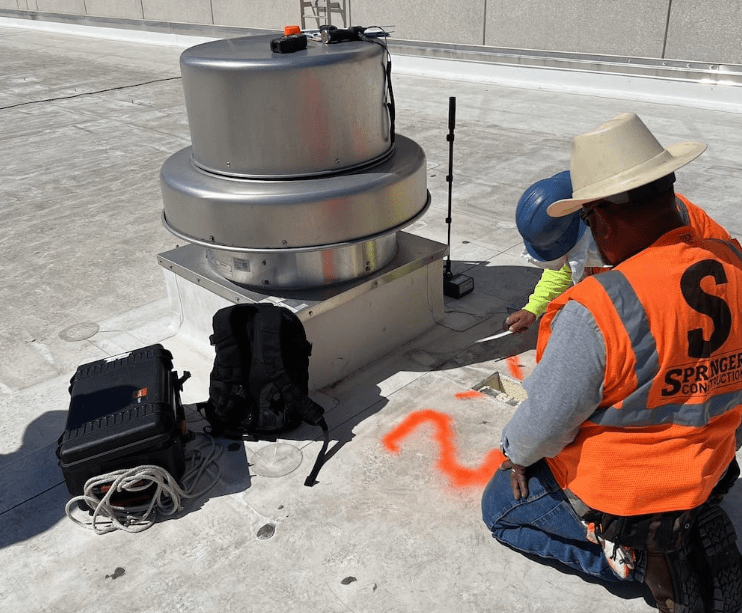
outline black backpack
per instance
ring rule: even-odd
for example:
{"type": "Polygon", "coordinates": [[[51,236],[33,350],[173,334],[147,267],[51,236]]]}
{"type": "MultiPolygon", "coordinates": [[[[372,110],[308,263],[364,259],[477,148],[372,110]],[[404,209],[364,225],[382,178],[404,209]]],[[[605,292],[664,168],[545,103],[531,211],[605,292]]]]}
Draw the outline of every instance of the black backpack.
{"type": "Polygon", "coordinates": [[[199,409],[208,422],[214,435],[234,438],[275,439],[275,435],[298,427],[304,421],[322,428],[325,441],[305,485],[312,486],[323,463],[329,442],[329,432],[323,416],[324,409],[308,397],[308,370],[311,345],[307,340],[303,325],[296,315],[287,309],[268,303],[238,304],[221,309],[213,315],[213,332],[209,339],[217,352],[211,373],[208,401],[199,405],[199,409]]]}

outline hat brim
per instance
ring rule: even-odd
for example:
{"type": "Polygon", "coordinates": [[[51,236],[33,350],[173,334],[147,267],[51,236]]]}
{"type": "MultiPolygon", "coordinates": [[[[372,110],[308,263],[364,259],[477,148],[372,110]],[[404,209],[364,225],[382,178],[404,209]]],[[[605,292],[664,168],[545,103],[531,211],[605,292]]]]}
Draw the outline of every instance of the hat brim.
{"type": "Polygon", "coordinates": [[[576,211],[585,204],[622,193],[646,185],[671,173],[692,161],[702,154],[707,148],[706,144],[698,142],[684,142],[667,147],[661,154],[638,167],[574,192],[573,198],[554,202],[547,209],[547,214],[552,217],[563,217],[576,211]]]}

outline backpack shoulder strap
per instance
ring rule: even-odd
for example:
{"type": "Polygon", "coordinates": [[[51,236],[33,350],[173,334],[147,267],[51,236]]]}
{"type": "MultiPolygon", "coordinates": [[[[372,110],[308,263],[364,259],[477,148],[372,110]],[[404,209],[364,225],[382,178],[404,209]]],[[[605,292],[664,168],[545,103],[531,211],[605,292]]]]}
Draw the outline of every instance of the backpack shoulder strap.
{"type": "Polygon", "coordinates": [[[245,351],[249,341],[246,330],[247,321],[251,318],[251,305],[235,305],[218,310],[213,317],[213,334],[208,337],[216,352],[214,364],[210,377],[209,400],[203,405],[208,420],[217,432],[233,427],[246,416],[246,391],[243,384],[244,378],[249,365],[244,363],[246,357],[249,353],[245,351]]]}
{"type": "MultiPolygon", "coordinates": [[[[290,320],[297,318],[296,325],[304,327],[296,316],[284,308],[268,304],[257,304],[258,315],[255,319],[253,351],[253,361],[249,377],[249,382],[251,389],[255,382],[269,380],[273,382],[259,391],[260,410],[267,410],[274,391],[279,390],[285,402],[298,410],[304,421],[312,425],[322,427],[324,442],[310,474],[304,484],[310,487],[316,483],[316,477],[325,460],[326,451],[329,445],[329,430],[323,416],[325,410],[296,385],[286,370],[281,350],[281,327],[284,319],[290,320]]],[[[302,348],[309,355],[311,345],[305,340],[306,346],[302,348]]]]}

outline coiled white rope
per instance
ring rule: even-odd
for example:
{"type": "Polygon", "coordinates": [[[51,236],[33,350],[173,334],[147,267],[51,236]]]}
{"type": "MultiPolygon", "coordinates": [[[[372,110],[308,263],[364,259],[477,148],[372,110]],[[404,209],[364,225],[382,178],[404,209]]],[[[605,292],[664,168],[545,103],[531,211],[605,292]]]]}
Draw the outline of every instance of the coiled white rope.
{"type": "Polygon", "coordinates": [[[70,499],[65,506],[65,513],[75,523],[98,534],[104,534],[117,530],[135,533],[142,532],[154,524],[158,512],[167,516],[172,515],[183,508],[182,499],[204,495],[218,480],[222,472],[217,462],[223,450],[207,433],[199,433],[206,441],[192,447],[186,454],[186,469],[179,484],[169,472],[160,466],[146,465],[115,471],[89,479],[85,484],[83,494],[70,499]],[[133,494],[144,492],[154,486],[156,490],[148,504],[117,506],[110,501],[116,493],[126,492],[133,494]],[[90,521],[81,520],[73,516],[72,507],[82,501],[93,511],[90,521]],[[201,491],[193,492],[196,486],[205,473],[210,475],[210,481],[201,491]],[[105,494],[101,498],[97,493],[105,490],[105,494]]]}

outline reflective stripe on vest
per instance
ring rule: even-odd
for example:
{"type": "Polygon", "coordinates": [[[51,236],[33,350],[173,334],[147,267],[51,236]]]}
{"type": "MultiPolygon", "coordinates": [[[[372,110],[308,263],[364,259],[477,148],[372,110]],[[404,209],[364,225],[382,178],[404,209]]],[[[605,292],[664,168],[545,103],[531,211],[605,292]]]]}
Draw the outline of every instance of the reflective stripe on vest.
{"type": "Polygon", "coordinates": [[[588,421],[607,427],[652,426],[671,423],[681,425],[699,427],[707,424],[710,418],[723,414],[738,403],[739,393],[735,392],[713,396],[704,403],[698,404],[669,404],[647,409],[649,392],[659,371],[659,358],[655,339],[651,332],[646,313],[633,288],[621,271],[613,270],[595,277],[612,301],[629,337],[636,360],[636,380],[645,382],[624,399],[621,408],[609,407],[596,410],[588,421]]]}

